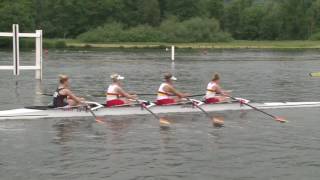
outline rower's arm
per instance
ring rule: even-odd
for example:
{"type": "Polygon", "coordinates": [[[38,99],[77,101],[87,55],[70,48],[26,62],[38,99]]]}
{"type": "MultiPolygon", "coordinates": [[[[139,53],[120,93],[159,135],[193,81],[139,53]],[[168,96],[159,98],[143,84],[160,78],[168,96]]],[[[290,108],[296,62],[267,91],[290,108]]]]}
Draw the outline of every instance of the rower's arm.
{"type": "Polygon", "coordinates": [[[81,101],[81,98],[78,97],[71,92],[73,91],[71,91],[67,89],[66,88],[65,92],[68,97],[73,100],[77,102],[77,103],[81,103],[82,99],[81,101]]]}
{"type": "Polygon", "coordinates": [[[126,92],[121,88],[117,88],[117,92],[121,95],[129,99],[136,99],[136,97],[126,92]]]}
{"type": "Polygon", "coordinates": [[[167,90],[172,93],[180,98],[182,98],[186,96],[182,93],[178,91],[174,88],[170,86],[165,87],[169,89],[167,90]]]}
{"type": "Polygon", "coordinates": [[[223,92],[220,86],[218,85],[212,89],[218,94],[223,94],[223,92]]]}
{"type": "Polygon", "coordinates": [[[228,95],[230,94],[227,92],[218,85],[219,86],[216,86],[215,90],[217,94],[228,95]]]}

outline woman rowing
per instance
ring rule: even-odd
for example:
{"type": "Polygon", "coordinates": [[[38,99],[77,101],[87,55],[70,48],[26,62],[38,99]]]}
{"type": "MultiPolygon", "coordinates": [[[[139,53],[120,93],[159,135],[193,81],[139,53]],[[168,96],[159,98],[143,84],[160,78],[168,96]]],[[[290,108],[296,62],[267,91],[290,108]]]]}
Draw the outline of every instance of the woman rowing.
{"type": "Polygon", "coordinates": [[[178,79],[171,74],[172,73],[168,73],[164,75],[164,78],[165,82],[163,82],[160,86],[158,90],[157,97],[157,105],[167,105],[174,104],[180,101],[181,101],[181,99],[188,96],[189,94],[182,93],[176,90],[173,84],[173,81],[175,81],[178,79]]]}
{"type": "Polygon", "coordinates": [[[225,96],[228,95],[228,92],[222,89],[220,85],[220,78],[219,74],[214,74],[212,78],[211,82],[209,82],[207,86],[205,98],[205,102],[206,104],[210,104],[222,102],[228,101],[229,97],[225,96]]]}
{"type": "Polygon", "coordinates": [[[113,74],[109,77],[111,77],[112,83],[108,88],[106,94],[106,105],[107,107],[118,106],[129,104],[131,104],[132,101],[130,100],[137,100],[137,96],[133,94],[131,94],[127,92],[122,88],[122,84],[121,80],[125,79],[123,78],[125,77],[118,75],[120,74],[113,74]]]}
{"type": "Polygon", "coordinates": [[[77,106],[81,104],[84,100],[83,98],[78,97],[75,95],[73,93],[70,89],[69,81],[69,77],[65,75],[59,75],[59,85],[53,95],[53,107],[55,108],[69,106],[77,106]]]}

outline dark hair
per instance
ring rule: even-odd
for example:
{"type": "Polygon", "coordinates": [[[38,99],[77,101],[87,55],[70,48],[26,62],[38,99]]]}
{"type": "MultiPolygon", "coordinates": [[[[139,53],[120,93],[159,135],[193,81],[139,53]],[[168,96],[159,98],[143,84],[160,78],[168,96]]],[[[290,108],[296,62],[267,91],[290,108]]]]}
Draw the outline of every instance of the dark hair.
{"type": "Polygon", "coordinates": [[[164,79],[169,80],[173,75],[170,73],[165,73],[164,75],[164,79]]]}

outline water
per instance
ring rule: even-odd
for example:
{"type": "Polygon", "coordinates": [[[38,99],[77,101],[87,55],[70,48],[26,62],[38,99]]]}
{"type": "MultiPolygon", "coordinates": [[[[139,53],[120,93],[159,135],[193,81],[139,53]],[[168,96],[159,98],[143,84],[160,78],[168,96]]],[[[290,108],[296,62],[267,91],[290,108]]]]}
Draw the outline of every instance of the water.
{"type": "MultiPolygon", "coordinates": [[[[107,117],[108,124],[97,124],[90,118],[31,120],[9,120],[0,122],[0,179],[79,179],[83,180],[108,179],[138,179],[227,179],[277,179],[286,180],[319,179],[320,133],[318,127],[319,108],[299,108],[297,109],[271,110],[268,112],[286,117],[290,123],[280,124],[254,111],[244,112],[222,112],[217,114],[225,118],[225,127],[216,129],[202,113],[188,114],[174,114],[165,116],[173,122],[168,130],[160,129],[157,121],[151,116],[137,116],[107,117]]],[[[73,89],[83,95],[102,93],[109,82],[108,76],[114,71],[126,76],[125,85],[128,90],[136,92],[151,93],[155,92],[161,80],[161,72],[173,71],[178,78],[177,87],[182,90],[194,94],[202,93],[213,72],[218,72],[222,75],[223,85],[226,89],[232,89],[234,95],[258,101],[319,101],[319,79],[309,77],[308,72],[320,71],[320,51],[270,51],[236,50],[212,51],[207,54],[197,51],[184,51],[178,50],[175,65],[169,59],[170,54],[161,50],[59,51],[51,50],[44,58],[44,80],[41,84],[33,79],[34,73],[22,71],[18,80],[11,76],[11,72],[0,71],[0,109],[16,108],[27,105],[38,105],[50,103],[50,98],[36,95],[37,91],[50,92],[56,87],[58,73],[65,73],[71,76],[73,89]]],[[[33,64],[34,53],[22,52],[21,57],[23,64],[33,64]]],[[[0,52],[1,65],[11,64],[11,52],[0,52]]],[[[103,102],[104,98],[87,97],[90,99],[103,102]]]]}

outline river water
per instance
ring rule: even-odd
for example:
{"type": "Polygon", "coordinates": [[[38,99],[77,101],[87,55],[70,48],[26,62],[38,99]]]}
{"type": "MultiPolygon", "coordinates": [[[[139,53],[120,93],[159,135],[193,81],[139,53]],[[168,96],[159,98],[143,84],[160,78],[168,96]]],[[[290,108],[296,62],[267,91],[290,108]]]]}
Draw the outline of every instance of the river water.
{"type": "MultiPolygon", "coordinates": [[[[173,114],[165,116],[173,122],[169,129],[161,129],[152,116],[133,116],[107,117],[108,123],[104,124],[95,123],[91,118],[16,120],[0,121],[0,179],[20,180],[73,179],[87,180],[104,179],[120,180],[161,179],[205,179],[220,179],[224,180],[243,179],[289,180],[312,179],[320,179],[320,153],[319,108],[299,108],[295,109],[270,110],[269,112],[286,117],[290,121],[282,125],[255,111],[239,112],[222,112],[217,114],[225,118],[225,128],[214,128],[202,113],[186,114],[173,114]]],[[[0,71],[0,110],[17,108],[29,105],[44,105],[50,102],[51,98],[37,95],[38,91],[50,93],[56,88],[58,74],[65,73],[72,78],[72,86],[80,95],[97,94],[102,93],[110,81],[108,77],[112,72],[117,72],[125,76],[125,88],[134,92],[155,93],[161,81],[161,74],[169,71],[174,73],[178,79],[176,85],[180,90],[194,94],[202,93],[213,72],[219,72],[222,77],[223,88],[233,90],[234,95],[260,102],[271,101],[320,101],[320,79],[308,77],[308,73],[320,70],[320,52],[315,50],[299,51],[233,50],[224,50],[204,52],[196,50],[178,50],[176,60],[173,64],[169,58],[170,54],[162,50],[153,50],[61,51],[49,50],[49,54],[44,54],[44,80],[40,82],[34,80],[34,73],[22,71],[18,78],[13,77],[9,71],[0,71]]],[[[21,52],[21,63],[25,65],[33,64],[34,52],[21,52]]],[[[0,65],[11,65],[11,52],[0,51],[0,65]]],[[[103,102],[104,98],[88,97],[88,99],[103,102]]],[[[153,99],[153,97],[141,97],[147,99],[153,99]]]]}

